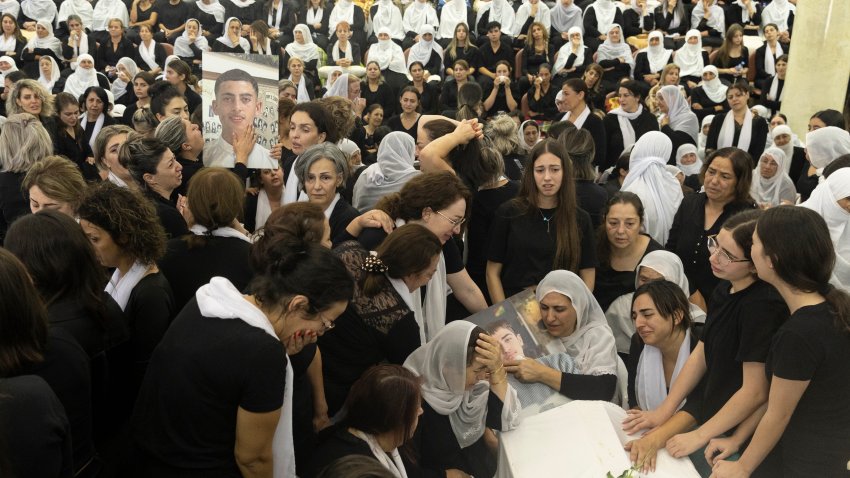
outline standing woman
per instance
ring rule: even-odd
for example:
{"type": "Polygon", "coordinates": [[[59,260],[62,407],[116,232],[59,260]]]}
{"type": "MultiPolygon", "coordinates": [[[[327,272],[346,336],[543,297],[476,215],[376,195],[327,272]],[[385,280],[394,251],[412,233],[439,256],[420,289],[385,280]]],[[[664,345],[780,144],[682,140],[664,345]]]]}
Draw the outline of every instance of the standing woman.
{"type": "Polygon", "coordinates": [[[20,58],[23,64],[21,69],[27,74],[29,78],[38,78],[39,64],[39,60],[43,57],[51,57],[60,62],[62,58],[62,45],[60,40],[54,36],[52,26],[50,22],[39,20],[36,24],[36,30],[35,34],[27,43],[21,54],[20,58]]]}
{"type": "Polygon", "coordinates": [[[754,208],[755,204],[749,194],[752,180],[752,160],[746,152],[736,148],[722,148],[709,155],[704,162],[700,175],[705,191],[689,195],[684,198],[675,216],[665,248],[677,254],[681,259],[692,290],[690,300],[705,310],[719,280],[712,273],[709,261],[710,255],[706,246],[709,237],[718,234],[723,223],[731,216],[741,211],[754,208]]]}
{"type": "Polygon", "coordinates": [[[580,78],[584,72],[586,67],[593,62],[592,54],[589,49],[585,46],[582,32],[580,27],[571,27],[568,32],[568,41],[564,42],[557,54],[557,58],[554,65],[554,72],[556,76],[556,84],[560,85],[565,80],[571,78],[580,78]]]}
{"type": "Polygon", "coordinates": [[[626,43],[621,26],[618,24],[613,24],[607,32],[607,37],[597,51],[597,63],[604,68],[602,89],[604,93],[613,91],[623,78],[630,78],[635,64],[635,61],[632,55],[630,46],[626,43]]]}
{"type": "Polygon", "coordinates": [[[84,130],[78,123],[80,112],[79,102],[72,95],[63,92],[56,95],[54,100],[56,111],[55,129],[53,134],[54,142],[54,154],[67,157],[79,167],[86,181],[100,181],[98,170],[94,164],[91,146],[84,139],[84,130]]]}
{"type": "Polygon", "coordinates": [[[702,45],[702,39],[699,30],[688,30],[685,36],[685,43],[674,53],[674,63],[680,67],[679,77],[681,81],[689,90],[696,87],[699,82],[705,66],[709,64],[709,60],[708,53],[703,50],[702,45]]]}
{"type": "Polygon", "coordinates": [[[393,131],[403,132],[408,134],[416,141],[418,137],[418,131],[419,121],[422,116],[420,112],[420,95],[414,86],[406,86],[401,92],[399,99],[401,113],[390,118],[385,124],[393,131]]]}
{"type": "Polygon", "coordinates": [[[783,151],[775,147],[770,147],[765,150],[753,172],[753,180],[750,194],[757,204],[764,209],[781,205],[793,205],[796,200],[796,190],[793,182],[787,173],[784,164],[788,159],[783,151]]]}
{"type": "Polygon", "coordinates": [[[578,128],[584,129],[591,133],[596,149],[593,164],[601,169],[607,159],[607,143],[604,123],[599,117],[592,113],[592,109],[588,103],[590,90],[585,80],[573,78],[566,81],[562,86],[563,104],[567,112],[561,121],[570,121],[578,128]]]}
{"type": "Polygon", "coordinates": [[[378,147],[377,156],[377,161],[369,166],[358,178],[354,186],[353,203],[357,210],[365,212],[374,208],[376,203],[384,196],[400,191],[407,181],[419,174],[418,170],[414,168],[415,142],[411,136],[401,132],[391,132],[385,136],[378,147]]]}
{"type": "MultiPolygon", "coordinates": [[[[667,85],[658,90],[656,97],[656,107],[664,114],[659,121],[660,131],[668,137],[673,145],[672,152],[675,153],[683,144],[697,144],[700,132],[700,124],[696,114],[692,112],[688,106],[686,98],[682,94],[678,86],[667,85]]],[[[672,154],[668,161],[669,164],[674,164],[677,160],[672,154]]]]}
{"type": "Polygon", "coordinates": [[[555,269],[576,270],[591,289],[595,283],[596,252],[591,221],[588,214],[576,206],[572,166],[563,147],[554,140],[545,140],[532,148],[527,164],[531,167],[524,172],[518,198],[500,205],[493,222],[486,270],[487,282],[492,303],[497,303],[539,282],[548,271],[555,269]]]}
{"type": "Polygon", "coordinates": [[[51,93],[47,90],[37,81],[30,79],[23,79],[16,82],[9,92],[7,91],[8,96],[6,104],[6,115],[11,115],[19,113],[28,113],[32,115],[47,128],[50,133],[54,128],[53,121],[54,105],[51,93]]]}
{"type": "Polygon", "coordinates": [[[643,103],[644,89],[635,81],[627,81],[620,84],[618,88],[619,106],[606,115],[603,121],[605,127],[607,142],[607,156],[605,165],[599,165],[601,170],[613,166],[620,154],[626,149],[631,147],[641,137],[648,131],[658,131],[658,123],[654,115],[644,108],[643,103]]]}
{"type": "Polygon", "coordinates": [[[764,150],[769,128],[767,121],[758,117],[753,117],[752,113],[748,106],[750,95],[750,86],[745,83],[736,83],[727,89],[727,100],[731,110],[723,114],[716,114],[709,130],[706,146],[706,155],[719,148],[736,147],[748,152],[751,158],[759,158],[764,150]]]}
{"type": "MultiPolygon", "coordinates": [[[[850,422],[847,406],[834,398],[850,394],[850,373],[844,365],[850,358],[850,295],[829,283],[835,256],[826,225],[817,214],[802,208],[768,210],[759,220],[753,239],[753,260],[759,276],[778,290],[791,312],[791,318],[776,332],[766,365],[766,372],[770,381],[770,399],[748,446],[738,462],[714,461],[713,473],[720,478],[731,476],[747,476],[755,471],[772,450],[774,455],[781,458],[782,470],[789,476],[840,476],[846,473],[846,448],[842,444],[850,442],[850,430],[843,425],[850,422]],[[782,240],[789,230],[794,230],[800,242],[782,240]],[[812,247],[798,247],[802,243],[812,247]]],[[[722,451],[713,440],[706,452],[707,457],[714,450],[722,451]]],[[[750,435],[757,420],[750,420],[748,430],[740,435],[750,435]]]]}
{"type": "Polygon", "coordinates": [[[673,62],[673,51],[664,47],[663,38],[663,34],[656,30],[649,33],[648,38],[648,45],[646,49],[639,51],[635,60],[634,75],[634,80],[642,82],[651,88],[662,81],[662,74],[665,67],[673,62]]]}
{"type": "Polygon", "coordinates": [[[230,17],[224,24],[224,28],[221,36],[214,41],[211,47],[211,51],[215,52],[236,53],[248,53],[250,50],[250,45],[247,39],[242,37],[242,23],[237,17],[230,17]]]}
{"type": "Polygon", "coordinates": [[[608,37],[608,33],[614,24],[623,25],[623,17],[622,13],[616,5],[613,0],[596,0],[591,4],[587,5],[583,18],[583,29],[585,37],[585,42],[594,52],[608,37]]]}
{"type": "Polygon", "coordinates": [[[484,330],[467,321],[460,320],[448,324],[428,343],[415,350],[405,362],[405,366],[422,378],[422,413],[413,441],[414,450],[418,451],[422,467],[444,476],[493,476],[496,471],[496,456],[487,444],[487,428],[506,431],[518,426],[520,404],[515,391],[509,386],[503,364],[498,340],[486,334],[484,330]]]}
{"type": "Polygon", "coordinates": [[[185,195],[191,178],[204,167],[201,158],[204,144],[203,137],[200,127],[179,116],[172,116],[158,124],[152,135],[160,140],[171,150],[182,169],[182,183],[175,191],[181,195],[185,195]]]}
{"type": "Polygon", "coordinates": [[[721,79],[731,84],[740,81],[746,81],[748,72],[749,52],[743,41],[744,35],[744,31],[742,26],[737,24],[731,24],[726,33],[722,46],[718,49],[714,60],[712,64],[717,67],[721,79]]]}

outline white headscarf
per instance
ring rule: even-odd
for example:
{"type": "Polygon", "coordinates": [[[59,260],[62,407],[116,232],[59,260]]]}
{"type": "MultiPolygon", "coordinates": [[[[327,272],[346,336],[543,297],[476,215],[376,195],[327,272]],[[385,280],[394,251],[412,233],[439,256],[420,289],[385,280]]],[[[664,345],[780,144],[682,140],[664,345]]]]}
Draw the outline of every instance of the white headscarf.
{"type": "MultiPolygon", "coordinates": [[[[684,270],[681,260],[676,254],[665,250],[656,250],[645,255],[636,269],[635,280],[635,288],[639,288],[639,275],[642,267],[646,267],[653,270],[661,275],[665,279],[678,285],[686,296],[690,296],[689,282],[684,270]]],[[[690,307],[691,317],[694,322],[701,323],[705,323],[706,313],[695,304],[689,303],[690,307]]]]}
{"type": "Polygon", "coordinates": [[[692,29],[687,32],[685,36],[686,43],[681,48],[677,50],[674,56],[674,63],[680,67],[680,77],[696,76],[700,76],[703,70],[704,66],[702,43],[700,32],[692,29]],[[699,40],[697,44],[693,45],[687,42],[687,38],[695,37],[699,40]]]}
{"type": "Polygon", "coordinates": [[[767,204],[771,206],[778,206],[783,198],[796,194],[796,190],[793,182],[785,171],[785,163],[790,162],[790,158],[787,158],[782,150],[774,147],[771,147],[766,149],[759,159],[753,172],[753,178],[750,193],[754,200],[759,204],[767,204]],[[778,166],[776,174],[770,178],[765,178],[761,175],[760,168],[761,159],[767,156],[771,157],[776,162],[778,166]]]}
{"type": "Polygon", "coordinates": [[[294,27],[293,32],[299,31],[301,32],[304,43],[299,43],[295,41],[286,45],[285,50],[290,57],[294,57],[302,59],[306,63],[318,59],[320,56],[320,52],[318,46],[314,43],[308,26],[304,24],[299,24],[294,27]]]}
{"type": "Polygon", "coordinates": [[[42,20],[52,24],[57,14],[57,8],[55,3],[51,0],[23,0],[20,7],[23,14],[30,19],[38,20],[42,20]]]}
{"type": "Polygon", "coordinates": [[[81,23],[84,28],[90,28],[92,24],[93,14],[93,8],[91,3],[87,0],[66,0],[61,3],[58,13],[57,22],[66,22],[69,15],[78,15],[81,19],[81,23]]]}
{"type": "Polygon", "coordinates": [[[424,25],[431,25],[435,32],[439,26],[439,22],[436,11],[433,6],[428,0],[424,1],[414,0],[405,10],[403,16],[402,25],[405,32],[410,32],[419,33],[424,25]]]}
{"type": "MultiPolygon", "coordinates": [[[[229,38],[228,33],[229,26],[232,21],[238,21],[241,30],[242,22],[236,17],[230,17],[224,23],[224,27],[221,36],[216,39],[226,46],[230,48],[235,48],[237,45],[229,38]]],[[[250,52],[250,45],[249,41],[245,38],[240,36],[238,40],[238,46],[242,48],[246,53],[250,52]]]]}
{"type": "Polygon", "coordinates": [[[542,140],[540,136],[540,129],[535,120],[527,120],[522,122],[517,131],[517,137],[520,147],[523,151],[528,152],[538,143],[542,140]],[[528,145],[525,140],[524,133],[525,126],[529,124],[536,124],[538,132],[538,137],[534,144],[528,145]]]}
{"type": "Polygon", "coordinates": [[[697,149],[699,159],[701,160],[705,159],[705,149],[707,141],[707,134],[704,134],[702,128],[706,126],[706,125],[710,125],[714,118],[714,115],[709,115],[704,117],[700,126],[698,137],[698,151],[697,149]]]}
{"type": "Polygon", "coordinates": [[[775,57],[771,50],[769,45],[766,41],[764,45],[765,51],[764,70],[769,76],[774,76],[776,72],[775,67],[775,63],[776,59],[783,55],[784,51],[782,47],[781,42],[777,41],[775,48],[775,57]]]}
{"type": "Polygon", "coordinates": [[[836,263],[834,274],[845,288],[850,288],[850,213],[837,204],[838,200],[850,197],[850,168],[842,168],[837,170],[816,187],[809,199],[800,205],[816,212],[822,216],[827,224],[836,254],[836,263]]]}
{"type": "Polygon", "coordinates": [[[536,291],[536,298],[539,303],[550,293],[555,292],[569,298],[576,313],[576,328],[570,336],[559,338],[566,352],[573,357],[580,373],[584,375],[617,375],[618,361],[614,337],[601,308],[581,278],[572,272],[563,270],[556,270],[547,274],[538,285],[536,291]]]}
{"type": "Polygon", "coordinates": [[[415,155],[415,142],[409,134],[402,132],[391,132],[384,137],[378,148],[376,163],[367,167],[359,177],[355,184],[353,191],[353,205],[358,211],[365,212],[374,208],[379,199],[387,195],[400,191],[403,186],[420,172],[414,167],[415,155]]]}
{"type": "Polygon", "coordinates": [[[128,57],[123,57],[118,61],[116,66],[123,66],[127,71],[130,80],[129,83],[123,81],[120,77],[116,77],[111,86],[111,91],[113,94],[115,101],[127,93],[127,86],[131,84],[136,75],[140,71],[134,60],[128,57]]]}
{"type": "Polygon", "coordinates": [[[824,168],[837,158],[845,154],[850,154],[850,133],[843,129],[833,126],[829,126],[808,132],[806,138],[806,151],[810,162],[816,169],[820,169],[824,168]]]}
{"type": "Polygon", "coordinates": [[[65,80],[64,92],[72,94],[76,99],[83,94],[87,88],[94,86],[99,86],[96,71],[94,66],[90,68],[83,68],[79,63],[83,60],[90,60],[94,64],[94,60],[92,56],[87,54],[83,54],[78,57],[78,68],[65,80]]]}
{"type": "Polygon", "coordinates": [[[337,96],[342,97],[348,99],[348,84],[349,74],[345,73],[339,76],[328,89],[323,97],[337,96]]]}
{"type": "Polygon", "coordinates": [[[708,97],[715,103],[723,103],[726,99],[726,93],[729,88],[720,81],[718,69],[712,65],[708,65],[703,68],[703,73],[710,72],[714,74],[714,79],[707,81],[703,79],[700,84],[708,97]]]}
{"type": "Polygon", "coordinates": [[[398,40],[404,39],[405,33],[402,22],[402,14],[398,7],[390,0],[379,0],[374,4],[378,6],[375,14],[372,18],[373,29],[377,30],[384,26],[389,29],[391,38],[398,40]]]}
{"type": "Polygon", "coordinates": [[[685,176],[689,176],[699,174],[702,166],[702,162],[697,153],[697,146],[687,143],[682,145],[677,149],[676,158],[676,165],[682,172],[685,176]],[[694,163],[686,165],[681,162],[682,157],[692,153],[698,157],[694,163]]]}
{"type": "Polygon", "coordinates": [[[126,5],[120,0],[99,0],[93,10],[91,31],[106,31],[109,20],[116,18],[121,20],[124,26],[129,25],[129,14],[126,5]]]}
{"type": "MultiPolygon", "coordinates": [[[[262,330],[279,341],[280,340],[267,316],[258,308],[244,299],[241,292],[224,277],[213,277],[209,283],[199,288],[196,294],[198,306],[202,316],[213,319],[237,319],[262,330]]],[[[285,382],[283,404],[279,420],[275,431],[272,445],[274,469],[273,476],[277,478],[291,477],[296,476],[293,442],[292,422],[293,418],[292,401],[294,374],[290,361],[286,361],[285,382]]]]}
{"type": "Polygon", "coordinates": [[[53,57],[48,55],[44,57],[51,61],[51,65],[50,79],[45,78],[44,73],[39,65],[39,76],[38,80],[45,88],[48,92],[52,92],[52,90],[57,80],[59,79],[61,72],[58,65],[56,61],[53,57]]]}
{"type": "Polygon", "coordinates": [[[727,112],[721,127],[717,142],[717,148],[729,147],[733,146],[746,151],[749,148],[752,137],[752,127],[754,119],[751,111],[748,107],[745,112],[745,117],[742,125],[737,144],[733,144],[735,128],[735,123],[734,114],[731,110],[727,112]]]}
{"type": "Polygon", "coordinates": [[[777,25],[779,32],[783,32],[788,31],[788,21],[791,13],[795,12],[796,7],[786,0],[772,0],[764,9],[762,12],[762,27],[771,23],[777,25]]]}
{"type": "Polygon", "coordinates": [[[225,9],[223,5],[217,0],[213,0],[213,3],[207,4],[202,0],[197,0],[195,4],[199,10],[203,12],[214,16],[216,22],[221,23],[224,21],[225,9]]]}
{"type": "MultiPolygon", "coordinates": [[[[570,55],[573,53],[573,45],[571,40],[569,40],[559,49],[558,56],[552,71],[556,73],[565,67],[570,55]]],[[[568,37],[570,37],[577,32],[581,37],[581,42],[576,53],[576,59],[573,64],[573,67],[577,67],[584,64],[586,49],[587,48],[584,43],[582,29],[578,27],[571,27],[568,31],[568,37]]]]}
{"type": "MultiPolygon", "coordinates": [[[[183,33],[174,41],[174,53],[179,56],[188,58],[195,57],[194,53],[190,47],[190,43],[187,29],[184,28],[183,33]]],[[[183,24],[186,25],[190,22],[196,22],[199,26],[197,36],[193,43],[196,47],[202,51],[209,51],[209,47],[208,40],[202,35],[203,31],[202,26],[198,20],[193,18],[190,18],[183,24]]]]}
{"type": "MultiPolygon", "coordinates": [[[[551,28],[551,12],[549,7],[542,0],[537,2],[538,9],[536,15],[533,17],[535,22],[542,23],[548,32],[551,28]]],[[[516,13],[516,17],[514,23],[514,30],[517,30],[526,24],[531,15],[531,4],[526,0],[523,1],[516,13]]],[[[526,32],[515,31],[514,34],[518,35],[526,32]]]]}
{"type": "Polygon", "coordinates": [[[651,72],[656,73],[661,72],[668,63],[673,51],[668,49],[665,49],[663,45],[663,35],[659,30],[654,30],[648,34],[648,42],[650,42],[654,38],[658,38],[660,41],[658,45],[654,46],[648,43],[647,48],[641,51],[646,52],[651,72]]]}
{"type": "Polygon", "coordinates": [[[4,80],[6,74],[16,71],[18,71],[15,61],[12,57],[6,56],[0,57],[0,62],[7,62],[10,66],[6,71],[0,71],[0,81],[4,80]]]}
{"type": "Polygon", "coordinates": [[[612,60],[620,58],[623,58],[632,70],[634,67],[634,58],[633,58],[630,46],[626,43],[622,28],[617,24],[613,24],[606,32],[608,33],[608,37],[603,44],[599,46],[597,53],[598,53],[598,61],[607,60],[612,60]],[[617,43],[611,42],[610,31],[616,28],[620,30],[620,41],[617,43]]]}
{"type": "Polygon", "coordinates": [[[523,25],[516,25],[515,22],[517,15],[510,3],[506,0],[493,0],[479,7],[476,23],[482,18],[485,12],[489,11],[489,22],[495,21],[501,23],[501,31],[508,35],[515,35],[521,33],[513,31],[523,25]]]}
{"type": "Polygon", "coordinates": [[[555,5],[551,10],[550,14],[552,26],[558,31],[567,31],[574,27],[579,27],[583,34],[582,10],[572,2],[569,6],[565,6],[561,0],[557,0],[555,5]]]}
{"type": "MultiPolygon", "coordinates": [[[[379,39],[368,51],[368,60],[377,62],[381,70],[388,69],[404,75],[407,71],[404,62],[404,55],[401,47],[390,39],[383,40],[379,39]]],[[[376,36],[384,33],[390,34],[389,28],[383,27],[378,31],[376,36]]]]}
{"type": "MultiPolygon", "coordinates": [[[[463,320],[448,323],[431,341],[412,352],[403,365],[422,378],[421,390],[423,400],[440,415],[448,416],[455,437],[461,448],[467,448],[483,436],[486,422],[487,406],[489,394],[489,384],[485,381],[479,381],[470,390],[466,390],[467,344],[476,325],[463,320]]],[[[515,391],[508,385],[502,412],[502,429],[506,431],[515,428],[519,423],[520,404],[515,391]]]]}
{"type": "Polygon", "coordinates": [[[37,25],[42,26],[47,31],[47,35],[43,38],[38,37],[37,33],[29,40],[25,48],[30,49],[47,49],[52,51],[58,58],[62,58],[62,45],[60,40],[54,36],[52,26],[50,22],[45,20],[38,20],[37,25]]]}
{"type": "Polygon", "coordinates": [[[459,23],[468,23],[467,12],[467,5],[465,0],[447,0],[440,12],[438,35],[439,39],[452,39],[456,28],[459,23]]]}
{"type": "MultiPolygon", "coordinates": [[[[20,3],[16,0],[0,0],[0,14],[8,13],[12,15],[16,19],[18,18],[20,11],[20,3]]],[[[0,50],[1,51],[10,51],[8,50],[0,50]]]]}
{"type": "Polygon", "coordinates": [[[339,0],[334,5],[330,13],[328,21],[328,28],[330,32],[335,32],[337,25],[340,21],[346,21],[349,25],[354,26],[354,12],[355,4],[350,0],[339,0]]]}
{"type": "Polygon", "coordinates": [[[682,131],[688,134],[696,141],[700,132],[699,121],[687,103],[678,86],[671,85],[667,85],[658,90],[657,95],[661,96],[668,107],[668,111],[667,115],[670,121],[669,126],[676,131],[682,131]]]}
{"type": "MultiPolygon", "coordinates": [[[[725,15],[723,9],[717,5],[716,0],[713,0],[713,3],[710,7],[710,16],[707,25],[711,28],[721,33],[721,36],[724,36],[726,32],[725,23],[725,15]]],[[[691,25],[694,26],[699,25],[704,16],[704,6],[702,1],[698,1],[692,11],[691,25]]]]}
{"type": "MultiPolygon", "coordinates": [[[[408,69],[413,62],[419,61],[425,66],[431,58],[432,52],[436,51],[442,60],[444,53],[442,47],[433,39],[434,33],[433,26],[426,24],[419,30],[420,40],[411,47],[408,54],[407,65],[408,69]],[[432,34],[432,40],[425,40],[424,34],[432,34]]],[[[432,72],[435,74],[439,72],[432,72]]]]}
{"type": "Polygon", "coordinates": [[[585,16],[590,8],[594,10],[597,22],[597,30],[600,32],[608,32],[614,24],[617,10],[617,7],[613,0],[597,0],[585,9],[585,16]]]}
{"type": "Polygon", "coordinates": [[[672,142],[665,134],[658,131],[651,131],[643,135],[637,142],[631,153],[628,172],[620,190],[634,192],[640,197],[645,209],[645,231],[660,244],[666,244],[673,219],[683,198],[681,185],[664,167],[672,154],[672,142]]]}
{"type": "Polygon", "coordinates": [[[636,143],[636,134],[633,126],[631,122],[639,117],[643,112],[643,106],[640,102],[636,111],[631,113],[627,112],[620,106],[609,113],[617,117],[619,126],[623,139],[624,148],[628,148],[636,143]]]}
{"type": "Polygon", "coordinates": [[[781,150],[785,154],[786,160],[784,164],[786,174],[790,174],[791,165],[794,154],[794,136],[789,126],[785,125],[778,125],[770,132],[771,140],[771,145],[776,148],[781,150]],[[781,135],[785,135],[786,134],[793,138],[783,146],[777,146],[775,143],[775,138],[781,135]]]}

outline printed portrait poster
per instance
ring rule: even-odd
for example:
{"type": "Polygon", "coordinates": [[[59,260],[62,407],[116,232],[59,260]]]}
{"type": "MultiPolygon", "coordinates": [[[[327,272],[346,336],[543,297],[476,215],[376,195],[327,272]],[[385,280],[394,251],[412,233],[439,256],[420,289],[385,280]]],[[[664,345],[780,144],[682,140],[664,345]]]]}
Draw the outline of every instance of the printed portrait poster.
{"type": "Polygon", "coordinates": [[[249,169],[278,169],[278,161],[272,158],[270,151],[278,142],[278,77],[277,56],[205,52],[203,57],[202,86],[204,134],[205,142],[203,160],[205,166],[231,168],[235,167],[236,157],[234,145],[251,143],[251,127],[256,138],[246,164],[249,169]]]}

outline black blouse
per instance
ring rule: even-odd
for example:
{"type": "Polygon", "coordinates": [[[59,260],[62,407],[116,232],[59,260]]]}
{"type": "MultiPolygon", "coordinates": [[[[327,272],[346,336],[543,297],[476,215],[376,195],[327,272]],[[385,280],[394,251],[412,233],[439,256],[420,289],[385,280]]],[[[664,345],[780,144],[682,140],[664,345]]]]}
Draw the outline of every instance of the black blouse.
{"type": "MultiPolygon", "coordinates": [[[[614,165],[625,148],[618,115],[608,113],[603,120],[607,140],[606,157],[606,165],[614,165]]],[[[631,124],[634,131],[636,141],[647,132],[659,130],[658,122],[654,115],[645,106],[642,112],[635,120],[628,120],[631,124]]]]}
{"type": "MultiPolygon", "coordinates": [[[[635,284],[636,270],[629,270],[625,271],[615,270],[611,267],[610,262],[607,262],[597,267],[595,283],[593,294],[603,311],[607,310],[611,303],[620,296],[635,291],[635,284]]],[[[663,246],[650,237],[643,234],[640,235],[650,238],[641,258],[641,260],[649,253],[658,250],[662,250],[663,246]]]]}

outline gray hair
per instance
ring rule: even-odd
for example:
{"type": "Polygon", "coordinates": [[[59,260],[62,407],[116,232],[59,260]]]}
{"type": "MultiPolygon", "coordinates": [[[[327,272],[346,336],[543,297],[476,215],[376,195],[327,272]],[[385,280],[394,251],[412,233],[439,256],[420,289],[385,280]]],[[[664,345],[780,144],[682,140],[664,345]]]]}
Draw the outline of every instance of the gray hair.
{"type": "Polygon", "coordinates": [[[42,84],[35,80],[29,79],[23,79],[16,82],[8,96],[6,102],[6,108],[7,116],[21,113],[25,113],[17,103],[23,88],[32,90],[42,101],[41,117],[48,117],[54,115],[53,97],[51,93],[46,90],[42,84]]]}
{"type": "Polygon", "coordinates": [[[155,138],[163,142],[175,155],[179,155],[183,144],[187,143],[188,138],[181,116],[172,116],[162,121],[156,128],[154,135],[155,138]]]}
{"type": "Polygon", "coordinates": [[[336,168],[337,173],[342,177],[342,186],[343,188],[349,176],[349,168],[347,159],[345,155],[336,144],[325,142],[310,147],[301,155],[295,166],[295,172],[303,190],[305,187],[307,174],[311,166],[318,160],[325,159],[332,161],[336,168]]]}
{"type": "Polygon", "coordinates": [[[4,124],[0,133],[0,169],[4,172],[23,173],[29,170],[34,163],[53,154],[53,144],[47,131],[36,117],[28,113],[20,113],[9,116],[4,124]]]}
{"type": "Polygon", "coordinates": [[[498,115],[485,126],[485,136],[492,140],[492,145],[503,157],[518,151],[520,147],[516,134],[517,128],[516,124],[512,118],[507,115],[498,115]]]}

